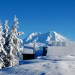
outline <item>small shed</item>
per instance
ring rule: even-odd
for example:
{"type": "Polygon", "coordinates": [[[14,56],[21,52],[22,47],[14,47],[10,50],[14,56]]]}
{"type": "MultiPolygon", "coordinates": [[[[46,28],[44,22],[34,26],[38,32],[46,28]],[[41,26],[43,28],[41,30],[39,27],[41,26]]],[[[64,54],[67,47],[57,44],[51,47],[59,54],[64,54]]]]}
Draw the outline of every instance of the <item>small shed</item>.
{"type": "Polygon", "coordinates": [[[47,56],[64,56],[71,55],[75,56],[75,42],[69,42],[71,41],[67,42],[62,42],[62,45],[60,46],[48,46],[48,49],[47,56]]]}
{"type": "Polygon", "coordinates": [[[33,47],[29,47],[27,46],[26,48],[25,46],[22,54],[23,56],[23,60],[27,60],[34,59],[35,58],[34,49],[33,47]]]}

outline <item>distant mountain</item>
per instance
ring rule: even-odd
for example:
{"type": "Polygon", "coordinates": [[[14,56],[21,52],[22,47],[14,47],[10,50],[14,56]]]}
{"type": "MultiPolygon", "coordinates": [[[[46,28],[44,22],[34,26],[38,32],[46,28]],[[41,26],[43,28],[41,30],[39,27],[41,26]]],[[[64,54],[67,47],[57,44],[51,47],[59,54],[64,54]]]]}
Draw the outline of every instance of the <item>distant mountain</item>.
{"type": "Polygon", "coordinates": [[[38,32],[33,33],[28,36],[28,37],[24,39],[24,44],[34,43],[32,42],[36,41],[38,43],[43,43],[47,44],[51,41],[57,41],[57,42],[61,41],[62,42],[67,40],[67,38],[62,36],[62,35],[54,31],[52,31],[42,34],[38,32]]]}

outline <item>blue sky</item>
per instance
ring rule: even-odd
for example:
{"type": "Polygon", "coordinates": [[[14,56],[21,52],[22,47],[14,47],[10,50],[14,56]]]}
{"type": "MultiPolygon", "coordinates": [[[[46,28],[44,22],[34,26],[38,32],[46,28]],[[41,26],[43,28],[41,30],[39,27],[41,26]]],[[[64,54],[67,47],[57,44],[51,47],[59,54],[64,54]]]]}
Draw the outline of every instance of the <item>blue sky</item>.
{"type": "Polygon", "coordinates": [[[71,40],[75,40],[75,0],[0,0],[0,18],[2,21],[3,23],[5,19],[8,19],[9,21],[9,26],[12,26],[13,24],[13,19],[14,15],[17,15],[20,24],[18,25],[21,27],[18,29],[25,32],[25,36],[24,34],[21,38],[25,38],[28,35],[33,32],[39,32],[44,33],[50,31],[55,31],[65,36],[66,37],[70,38],[71,40]]]}

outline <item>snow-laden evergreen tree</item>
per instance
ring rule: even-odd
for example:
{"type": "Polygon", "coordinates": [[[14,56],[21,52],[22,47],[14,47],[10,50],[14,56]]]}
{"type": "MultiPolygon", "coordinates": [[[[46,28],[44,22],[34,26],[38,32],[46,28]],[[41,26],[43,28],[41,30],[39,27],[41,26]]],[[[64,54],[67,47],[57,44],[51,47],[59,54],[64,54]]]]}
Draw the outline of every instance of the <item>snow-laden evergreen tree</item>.
{"type": "Polygon", "coordinates": [[[5,66],[4,59],[7,55],[7,53],[4,48],[5,41],[5,37],[4,39],[3,34],[2,23],[0,21],[0,69],[5,66]]]}
{"type": "Polygon", "coordinates": [[[8,31],[9,28],[7,19],[6,21],[5,19],[4,30],[4,34],[5,42],[4,47],[7,53],[9,53],[9,31],[8,33],[9,29],[8,31]]]}
{"type": "Polygon", "coordinates": [[[18,25],[19,23],[17,18],[16,17],[15,15],[14,20],[14,26],[13,24],[12,29],[10,34],[10,38],[9,45],[10,51],[9,55],[10,55],[12,59],[10,61],[10,66],[13,66],[18,64],[19,57],[20,59],[22,55],[21,54],[21,53],[23,49],[23,46],[22,48],[21,43],[23,43],[23,41],[17,37],[22,34],[23,34],[23,32],[19,32],[17,31],[18,25]]]}
{"type": "Polygon", "coordinates": [[[10,61],[11,57],[9,53],[10,53],[9,41],[10,35],[9,31],[8,28],[9,30],[8,22],[9,21],[5,20],[4,29],[4,33],[3,38],[4,36],[5,40],[4,48],[7,53],[7,56],[3,59],[5,64],[5,67],[9,67],[10,65],[10,61]]]}
{"type": "Polygon", "coordinates": [[[19,59],[23,58],[22,57],[22,53],[21,53],[23,49],[22,45],[20,45],[24,42],[19,38],[17,37],[19,36],[24,33],[22,32],[18,32],[17,28],[18,30],[18,25],[19,23],[17,18],[16,17],[15,15],[14,19],[14,23],[11,30],[9,31],[8,21],[6,20],[5,19],[4,30],[3,30],[1,21],[0,23],[0,69],[3,67],[8,67],[17,65],[19,63],[19,59]]]}

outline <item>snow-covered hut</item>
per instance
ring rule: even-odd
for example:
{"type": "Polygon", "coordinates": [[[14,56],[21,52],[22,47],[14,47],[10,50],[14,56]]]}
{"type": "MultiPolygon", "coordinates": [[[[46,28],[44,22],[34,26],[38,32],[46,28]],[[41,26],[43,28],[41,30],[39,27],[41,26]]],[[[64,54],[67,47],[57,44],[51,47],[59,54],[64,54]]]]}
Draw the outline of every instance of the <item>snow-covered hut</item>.
{"type": "Polygon", "coordinates": [[[74,55],[75,57],[75,42],[62,42],[62,45],[60,46],[48,46],[48,49],[47,56],[61,56],[70,55],[74,55]]]}
{"type": "Polygon", "coordinates": [[[29,46],[24,46],[24,49],[22,53],[23,57],[23,61],[24,60],[34,59],[35,57],[34,48],[29,46]]]}

